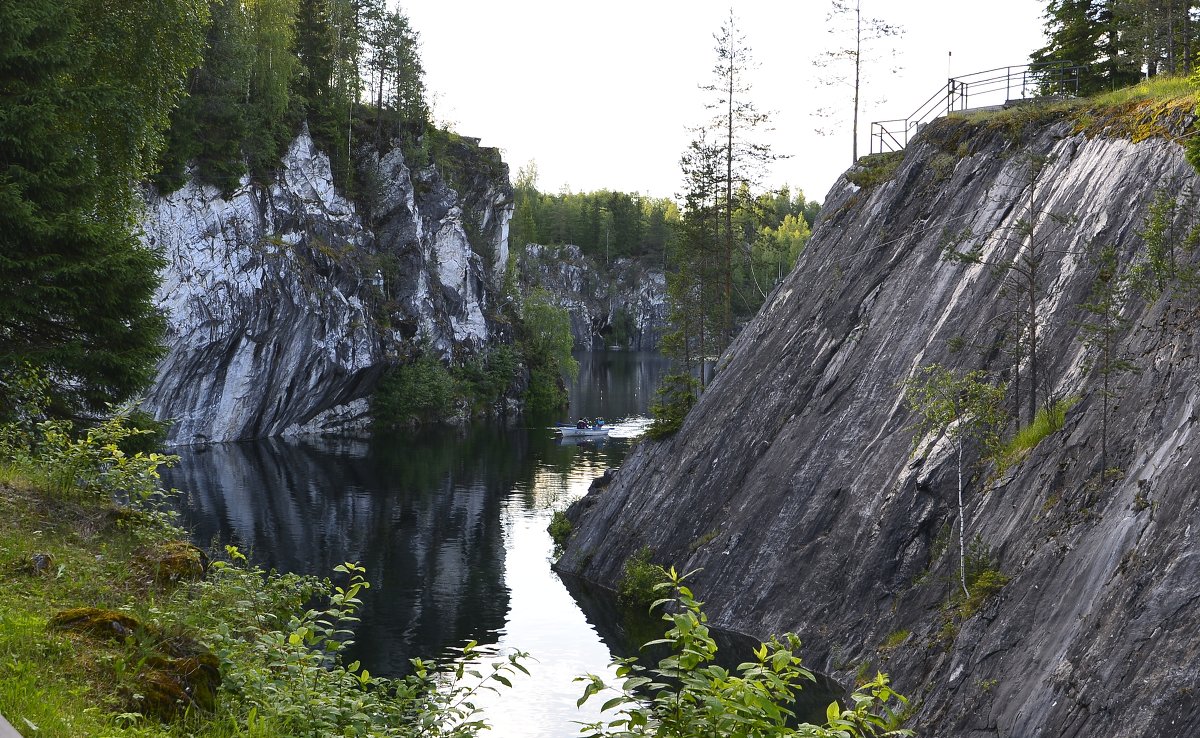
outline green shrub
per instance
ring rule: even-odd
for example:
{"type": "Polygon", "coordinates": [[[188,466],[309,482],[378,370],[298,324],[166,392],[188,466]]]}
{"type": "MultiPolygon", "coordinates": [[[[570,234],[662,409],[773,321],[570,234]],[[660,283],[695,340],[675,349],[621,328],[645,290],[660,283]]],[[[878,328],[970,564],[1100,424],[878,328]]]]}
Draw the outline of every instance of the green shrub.
{"type": "Polygon", "coordinates": [[[426,351],[414,362],[393,368],[383,378],[372,401],[372,414],[375,425],[380,428],[394,428],[444,420],[452,413],[456,394],[454,379],[447,368],[430,351],[426,351]]]}
{"type": "Polygon", "coordinates": [[[891,180],[904,158],[904,151],[898,151],[873,154],[861,157],[853,168],[847,171],[846,176],[847,180],[860,188],[869,190],[879,185],[891,180]]]}
{"type": "Polygon", "coordinates": [[[85,438],[59,440],[60,425],[43,423],[36,438],[5,430],[6,466],[0,464],[0,602],[0,660],[14,667],[0,681],[0,699],[10,717],[19,716],[40,735],[234,736],[435,736],[467,738],[486,728],[474,706],[478,693],[509,683],[511,674],[525,671],[520,653],[479,666],[482,656],[471,642],[454,661],[442,666],[415,659],[413,674],[402,679],[379,678],[342,658],[367,583],[363,568],[350,562],[334,568],[345,579],[337,585],[311,577],[262,571],[232,546],[209,567],[205,578],[176,577],[147,591],[147,568],[138,558],[181,547],[186,532],[144,512],[141,495],[128,494],[135,508],[114,506],[107,484],[126,489],[131,468],[120,464],[121,417],[90,430],[85,438]],[[55,552],[56,573],[33,578],[12,564],[25,558],[32,545],[55,552]],[[93,632],[91,612],[102,618],[101,632],[110,637],[64,639],[61,633],[46,628],[47,618],[93,632]],[[38,479],[23,478],[12,471],[17,463],[51,477],[50,466],[69,468],[50,490],[38,479]],[[215,677],[197,683],[190,658],[215,677]],[[112,638],[113,621],[134,634],[112,638]],[[62,495],[71,478],[87,485],[62,495]],[[176,709],[180,689],[187,690],[186,709],[176,709]],[[89,605],[62,610],[62,599],[89,605]],[[186,668],[187,682],[177,681],[175,667],[186,668]],[[156,652],[165,642],[170,654],[156,652]],[[58,499],[47,505],[47,492],[58,499]]]}
{"type": "Polygon", "coordinates": [[[561,552],[573,531],[573,525],[566,515],[564,511],[555,511],[548,527],[548,531],[555,546],[556,552],[561,552]]]}
{"type": "Polygon", "coordinates": [[[458,384],[458,392],[468,400],[473,410],[478,411],[493,407],[502,402],[513,383],[521,364],[521,357],[514,345],[500,344],[473,358],[452,372],[458,384]]]}
{"type": "Polygon", "coordinates": [[[881,673],[854,690],[845,709],[837,702],[829,704],[824,725],[799,724],[791,708],[805,683],[814,681],[813,673],[803,668],[797,652],[801,643],[793,633],[760,644],[751,658],[732,672],[712,662],[717,650],[699,603],[673,568],[656,590],[666,596],[673,588],[674,598],[656,601],[656,607],[672,601],[675,606],[661,616],[670,627],[663,637],[645,645],[666,644],[672,652],[653,668],[642,667],[632,658],[613,662],[620,685],[609,685],[594,674],[580,679],[585,687],[579,705],[598,695],[606,698],[602,710],[615,710],[617,718],[582,726],[586,736],[671,736],[679,738],[707,738],[711,736],[789,736],[815,738],[858,738],[912,735],[911,731],[898,728],[907,700],[890,688],[887,676],[881,673]]]}
{"type": "Polygon", "coordinates": [[[531,415],[542,416],[554,414],[566,407],[568,399],[564,377],[575,377],[578,372],[578,363],[572,355],[573,342],[568,311],[554,304],[548,292],[539,288],[526,298],[522,306],[519,336],[530,373],[530,379],[526,397],[526,409],[531,415]]]}
{"type": "Polygon", "coordinates": [[[130,427],[126,415],[119,413],[78,434],[73,423],[65,420],[43,420],[30,429],[19,423],[0,425],[0,460],[54,492],[66,496],[88,498],[106,502],[115,499],[146,502],[161,496],[158,467],[172,465],[178,457],[140,451],[130,454],[121,448],[140,436],[147,435],[152,431],[130,427]]]}
{"type": "Polygon", "coordinates": [[[910,638],[911,632],[905,629],[901,629],[890,633],[879,646],[877,650],[884,651],[893,650],[901,645],[910,638]]]}
{"type": "Polygon", "coordinates": [[[662,566],[651,562],[652,552],[649,546],[643,546],[626,561],[621,579],[618,584],[618,602],[623,606],[630,608],[648,608],[656,599],[659,586],[671,580],[668,573],[662,566]]]}

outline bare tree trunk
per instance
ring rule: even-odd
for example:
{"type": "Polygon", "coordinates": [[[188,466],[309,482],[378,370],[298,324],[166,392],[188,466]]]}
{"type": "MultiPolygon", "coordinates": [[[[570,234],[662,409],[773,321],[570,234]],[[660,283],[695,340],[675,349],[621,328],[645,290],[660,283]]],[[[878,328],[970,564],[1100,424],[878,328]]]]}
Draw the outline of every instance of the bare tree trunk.
{"type": "Polygon", "coordinates": [[[962,458],[963,452],[961,439],[956,439],[958,487],[958,502],[960,555],[960,578],[963,591],[966,596],[970,596],[966,582],[965,559],[965,516],[963,500],[963,487],[962,458]]]}
{"type": "Polygon", "coordinates": [[[735,56],[731,48],[727,94],[726,147],[725,208],[725,250],[723,311],[721,345],[722,351],[732,331],[732,270],[733,236],[732,226],[733,188],[732,164],[733,158],[734,122],[733,101],[736,69],[733,65],[735,56]]]}
{"type": "Polygon", "coordinates": [[[855,8],[856,18],[856,29],[855,40],[856,44],[854,62],[855,75],[854,88],[853,122],[852,133],[853,137],[852,154],[852,163],[856,163],[858,159],[857,152],[860,93],[861,58],[861,0],[856,0],[855,8]]]}

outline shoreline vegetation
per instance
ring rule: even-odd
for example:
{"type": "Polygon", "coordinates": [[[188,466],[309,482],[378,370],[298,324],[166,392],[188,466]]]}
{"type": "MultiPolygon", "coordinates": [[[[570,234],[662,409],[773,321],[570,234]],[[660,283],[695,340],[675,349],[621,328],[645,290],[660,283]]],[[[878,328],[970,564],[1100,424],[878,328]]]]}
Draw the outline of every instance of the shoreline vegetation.
{"type": "Polygon", "coordinates": [[[262,570],[231,545],[212,558],[188,542],[158,484],[158,467],[174,457],[121,450],[141,434],[119,415],[77,435],[62,420],[0,426],[0,691],[0,712],[25,736],[345,736],[472,735],[482,726],[470,705],[471,695],[524,669],[517,653],[475,670],[465,665],[479,660],[473,643],[463,648],[460,660],[441,666],[415,659],[413,674],[402,679],[375,677],[357,663],[343,663],[361,593],[369,587],[362,568],[350,562],[336,567],[331,580],[262,570]]]}
{"type": "MultiPolygon", "coordinates": [[[[208,554],[190,543],[159,483],[158,468],[176,458],[145,450],[154,432],[135,428],[121,412],[85,430],[66,421],[26,419],[0,425],[0,711],[24,736],[129,736],[475,736],[487,728],[473,701],[480,692],[501,689],[526,670],[524,652],[493,657],[469,642],[455,659],[440,665],[413,658],[413,674],[397,679],[374,676],[358,662],[345,663],[341,654],[350,641],[361,596],[370,587],[363,567],[349,562],[335,567],[332,580],[263,570],[232,545],[208,554]]],[[[787,706],[808,677],[796,652],[800,642],[791,634],[763,645],[753,661],[730,673],[711,663],[716,648],[698,604],[673,568],[659,586],[669,628],[662,640],[674,653],[651,669],[625,659],[616,663],[621,680],[609,686],[593,675],[580,676],[582,703],[595,695],[606,700],[605,722],[587,726],[582,735],[707,735],[732,721],[774,728],[773,736],[829,736],[908,735],[897,727],[904,702],[881,674],[854,693],[852,707],[830,706],[827,726],[793,726],[787,706]]]]}

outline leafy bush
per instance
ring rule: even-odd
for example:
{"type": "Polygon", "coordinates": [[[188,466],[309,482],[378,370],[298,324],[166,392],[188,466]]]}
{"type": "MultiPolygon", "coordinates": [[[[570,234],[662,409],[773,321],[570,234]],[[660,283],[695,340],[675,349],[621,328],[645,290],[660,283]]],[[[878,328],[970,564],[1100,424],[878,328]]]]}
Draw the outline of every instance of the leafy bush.
{"type": "Polygon", "coordinates": [[[369,587],[363,567],[349,562],[334,569],[349,578],[345,587],[318,583],[312,578],[268,573],[249,565],[236,548],[228,547],[229,561],[214,562],[212,575],[187,596],[196,597],[205,612],[218,615],[209,639],[227,669],[221,689],[237,695],[238,702],[249,712],[248,723],[268,726],[279,735],[323,737],[328,735],[397,737],[410,736],[472,736],[484,728],[472,698],[481,691],[509,684],[512,672],[526,672],[520,652],[496,661],[483,671],[469,665],[480,657],[474,642],[466,645],[454,663],[442,666],[414,658],[414,673],[400,680],[373,676],[357,662],[342,664],[341,654],[350,643],[361,591],[369,587]],[[321,609],[297,609],[314,592],[327,602],[321,609]]]}
{"type": "Polygon", "coordinates": [[[618,584],[618,602],[625,607],[636,608],[647,608],[654,602],[659,585],[671,581],[668,573],[662,566],[651,562],[652,552],[649,546],[643,546],[625,562],[623,575],[618,584]]]}
{"type": "Polygon", "coordinates": [[[425,351],[415,362],[395,367],[386,374],[380,384],[372,403],[372,416],[377,427],[388,428],[404,427],[415,424],[441,421],[451,415],[456,394],[454,379],[449,371],[431,351],[425,351]]]}
{"type": "Polygon", "coordinates": [[[178,457],[151,452],[128,453],[121,448],[140,436],[149,435],[152,431],[130,427],[126,414],[117,413],[79,435],[72,422],[64,420],[42,420],[30,429],[18,422],[0,425],[0,460],[62,495],[89,498],[107,502],[116,499],[146,502],[161,496],[159,467],[172,465],[178,457]]]}
{"type": "Polygon", "coordinates": [[[854,167],[847,171],[846,176],[847,180],[859,187],[867,190],[891,180],[904,158],[904,151],[897,151],[872,154],[861,157],[854,167]]]}
{"type": "Polygon", "coordinates": [[[530,382],[526,398],[527,411],[535,415],[547,415],[562,409],[567,403],[566,385],[562,378],[577,376],[579,365],[572,355],[573,341],[567,310],[554,304],[548,292],[537,288],[524,302],[522,312],[522,328],[520,335],[530,373],[530,382]]]}
{"type": "MultiPolygon", "coordinates": [[[[366,583],[363,567],[348,562],[334,569],[347,580],[338,586],[312,577],[264,572],[231,546],[199,582],[173,578],[170,588],[146,590],[146,570],[135,563],[137,556],[174,545],[186,534],[145,502],[162,497],[156,470],[168,458],[157,454],[125,454],[118,446],[137,431],[119,414],[75,438],[64,421],[40,421],[28,432],[15,422],[0,426],[0,499],[9,515],[0,526],[0,540],[11,540],[35,531],[39,545],[52,545],[60,564],[56,576],[39,577],[35,583],[56,594],[31,597],[6,579],[0,617],[0,654],[6,663],[30,663],[29,657],[13,660],[13,648],[46,661],[27,679],[0,679],[0,700],[38,718],[48,735],[242,735],[319,737],[330,736],[473,736],[485,727],[474,704],[477,693],[510,684],[510,674],[525,671],[520,652],[485,664],[474,643],[465,646],[457,660],[444,666],[414,659],[414,673],[402,679],[383,679],[342,660],[366,583]],[[46,634],[46,607],[58,607],[61,596],[104,604],[113,612],[176,644],[201,643],[216,656],[221,677],[214,697],[194,709],[169,711],[180,725],[164,725],[146,717],[162,706],[137,680],[166,659],[152,655],[133,638],[60,647],[61,637],[46,634]],[[34,624],[15,639],[10,632],[16,624],[34,624]],[[96,520],[112,518],[117,524],[96,529],[96,520]],[[39,498],[47,493],[61,497],[55,506],[39,498]],[[134,509],[115,507],[114,499],[136,504],[134,509]],[[49,699],[56,709],[33,707],[49,699]]],[[[11,550],[5,544],[0,574],[11,575],[10,553],[28,548],[24,543],[11,550]]]]}
{"type": "Polygon", "coordinates": [[[521,358],[516,348],[506,344],[501,344],[467,362],[463,367],[455,370],[454,374],[460,385],[460,390],[470,399],[472,407],[477,408],[492,406],[502,401],[513,382],[521,363],[521,358]]]}
{"type": "Polygon", "coordinates": [[[566,515],[563,511],[555,511],[548,527],[548,531],[554,543],[556,551],[561,551],[565,546],[573,530],[573,525],[566,515]]]}
{"type": "Polygon", "coordinates": [[[805,683],[813,681],[813,674],[801,666],[798,637],[791,633],[759,645],[753,660],[740,664],[734,673],[712,663],[718,649],[706,625],[707,619],[683,578],[672,569],[657,591],[673,590],[674,598],[655,601],[654,606],[675,605],[661,617],[670,627],[662,638],[645,645],[664,644],[672,651],[651,670],[639,665],[634,658],[613,661],[620,686],[610,686],[595,674],[577,679],[585,684],[580,704],[597,695],[613,695],[603,703],[603,711],[618,710],[617,718],[585,725],[582,732],[588,736],[670,736],[680,738],[707,738],[711,736],[764,736],[807,738],[856,738],[912,735],[911,731],[897,728],[902,716],[892,706],[902,707],[907,700],[890,688],[887,677],[881,672],[851,695],[852,710],[834,702],[828,706],[825,725],[798,724],[790,707],[805,683]]]}

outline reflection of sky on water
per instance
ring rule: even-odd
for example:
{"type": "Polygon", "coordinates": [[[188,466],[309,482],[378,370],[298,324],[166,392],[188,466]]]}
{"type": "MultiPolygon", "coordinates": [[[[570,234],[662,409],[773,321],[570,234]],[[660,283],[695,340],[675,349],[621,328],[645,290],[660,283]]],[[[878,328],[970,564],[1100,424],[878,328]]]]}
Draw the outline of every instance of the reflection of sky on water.
{"type": "Polygon", "coordinates": [[[584,494],[593,479],[620,463],[640,429],[666,362],[653,354],[583,353],[568,416],[606,417],[614,428],[604,443],[563,444],[545,426],[564,418],[529,422],[534,427],[445,429],[359,441],[318,439],[215,445],[205,450],[181,449],[181,464],[165,473],[167,485],[186,491],[184,517],[198,543],[234,542],[265,567],[327,576],[343,560],[364,563],[372,587],[363,594],[364,606],[351,657],[376,674],[403,674],[411,657],[438,657],[469,639],[502,650],[530,651],[532,677],[520,677],[491,704],[487,714],[497,738],[571,735],[577,731],[571,720],[595,720],[595,713],[575,711],[575,701],[581,692],[573,678],[587,672],[608,673],[609,651],[550,567],[552,544],[546,529],[552,514],[584,494]]]}

